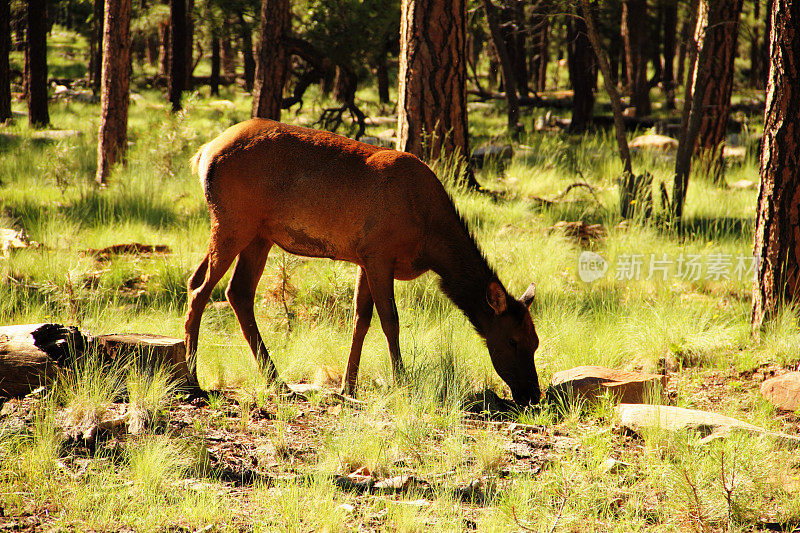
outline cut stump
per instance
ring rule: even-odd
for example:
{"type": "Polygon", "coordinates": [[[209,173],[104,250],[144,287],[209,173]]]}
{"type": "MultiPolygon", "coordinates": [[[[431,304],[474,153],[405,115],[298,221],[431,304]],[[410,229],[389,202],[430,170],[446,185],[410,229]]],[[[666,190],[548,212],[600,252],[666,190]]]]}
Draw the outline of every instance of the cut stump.
{"type": "Polygon", "coordinates": [[[47,384],[55,378],[59,367],[67,365],[72,358],[84,351],[86,344],[86,336],[75,327],[66,327],[59,324],[45,323],[7,326],[0,327],[0,396],[8,398],[18,398],[26,395],[39,386],[47,384]]]}
{"type": "Polygon", "coordinates": [[[162,366],[171,370],[173,378],[184,378],[190,375],[185,357],[186,353],[185,344],[182,339],[150,334],[108,334],[96,336],[91,339],[91,345],[101,353],[103,361],[124,363],[130,360],[143,369],[154,369],[162,366]]]}

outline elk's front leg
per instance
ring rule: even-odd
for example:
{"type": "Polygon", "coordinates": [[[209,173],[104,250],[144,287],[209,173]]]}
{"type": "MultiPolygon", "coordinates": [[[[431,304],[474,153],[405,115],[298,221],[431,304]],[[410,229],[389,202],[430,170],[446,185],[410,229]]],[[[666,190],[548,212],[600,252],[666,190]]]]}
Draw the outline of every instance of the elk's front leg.
{"type": "Polygon", "coordinates": [[[345,373],[342,383],[342,394],[355,396],[357,378],[364,338],[370,326],[373,310],[373,300],[365,271],[362,267],[358,267],[354,297],[354,318],[352,342],[345,373]]]}
{"type": "Polygon", "coordinates": [[[387,339],[395,384],[400,384],[405,373],[400,351],[399,338],[399,317],[394,298],[393,287],[394,279],[393,270],[389,265],[367,265],[366,270],[370,291],[381,322],[382,328],[387,339]]]}

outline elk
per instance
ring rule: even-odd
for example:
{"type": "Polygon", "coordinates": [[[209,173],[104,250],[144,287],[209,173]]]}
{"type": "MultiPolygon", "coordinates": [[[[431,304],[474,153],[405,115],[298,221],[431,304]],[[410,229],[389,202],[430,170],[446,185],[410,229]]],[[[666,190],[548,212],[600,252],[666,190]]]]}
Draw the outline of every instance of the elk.
{"type": "Polygon", "coordinates": [[[272,245],[296,255],[348,261],[357,265],[352,343],[342,384],[342,393],[353,396],[364,339],[370,325],[374,304],[387,341],[394,379],[398,383],[404,372],[399,343],[399,318],[394,298],[394,280],[411,280],[430,270],[441,276],[441,289],[464,313],[486,343],[494,369],[509,386],[516,404],[523,406],[539,401],[540,391],[533,357],[539,342],[529,311],[535,290],[532,283],[520,300],[511,297],[487,262],[440,181],[424,163],[411,154],[365,144],[335,134],[262,119],[252,119],[233,126],[200,148],[192,160],[193,171],[199,175],[210,213],[211,231],[207,254],[188,281],[188,308],[185,320],[187,359],[196,386],[196,357],[201,317],[213,289],[236,259],[234,270],[225,294],[236,315],[246,341],[268,380],[277,379],[277,372],[258,329],[254,313],[254,295],[272,245]]]}

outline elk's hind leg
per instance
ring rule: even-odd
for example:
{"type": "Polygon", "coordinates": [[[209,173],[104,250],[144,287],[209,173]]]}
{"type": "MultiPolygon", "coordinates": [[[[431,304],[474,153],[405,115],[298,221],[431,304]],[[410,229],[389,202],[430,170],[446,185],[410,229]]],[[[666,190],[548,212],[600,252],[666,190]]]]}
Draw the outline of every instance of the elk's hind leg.
{"type": "Polygon", "coordinates": [[[261,369],[269,380],[273,381],[277,376],[276,368],[270,357],[257,326],[254,311],[254,300],[257,287],[265,266],[272,242],[260,238],[256,238],[239,254],[232,277],[226,291],[226,296],[232,307],[239,322],[243,334],[261,369]]]}
{"type": "Polygon", "coordinates": [[[354,320],[352,341],[345,374],[342,383],[342,394],[351,396],[355,395],[357,377],[364,338],[369,328],[373,312],[373,301],[366,275],[362,267],[358,267],[354,297],[354,320]]]}
{"type": "Polygon", "coordinates": [[[207,254],[190,278],[188,284],[188,308],[185,319],[185,338],[187,363],[190,373],[190,385],[198,385],[196,370],[196,357],[200,325],[203,312],[213,289],[231,265],[239,250],[233,243],[229,242],[220,245],[220,241],[212,236],[207,254]]]}

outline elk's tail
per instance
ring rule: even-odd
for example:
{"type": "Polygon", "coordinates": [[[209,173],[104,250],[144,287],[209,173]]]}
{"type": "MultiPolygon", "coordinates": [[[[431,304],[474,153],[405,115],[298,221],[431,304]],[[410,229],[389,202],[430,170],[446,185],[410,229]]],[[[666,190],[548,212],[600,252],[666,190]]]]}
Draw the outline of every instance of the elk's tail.
{"type": "Polygon", "coordinates": [[[210,170],[210,165],[207,156],[205,159],[204,157],[208,143],[202,145],[190,160],[192,173],[198,175],[202,187],[207,197],[208,197],[208,186],[210,170]]]}

